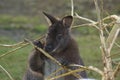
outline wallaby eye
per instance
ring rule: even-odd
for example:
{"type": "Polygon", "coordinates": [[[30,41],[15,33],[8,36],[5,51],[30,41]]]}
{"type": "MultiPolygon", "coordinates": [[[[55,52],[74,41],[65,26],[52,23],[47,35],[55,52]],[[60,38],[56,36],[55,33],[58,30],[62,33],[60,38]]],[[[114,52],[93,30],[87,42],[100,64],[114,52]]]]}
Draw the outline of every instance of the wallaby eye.
{"type": "Polygon", "coordinates": [[[58,34],[56,37],[56,41],[57,39],[58,41],[62,38],[62,34],[58,34]]]}

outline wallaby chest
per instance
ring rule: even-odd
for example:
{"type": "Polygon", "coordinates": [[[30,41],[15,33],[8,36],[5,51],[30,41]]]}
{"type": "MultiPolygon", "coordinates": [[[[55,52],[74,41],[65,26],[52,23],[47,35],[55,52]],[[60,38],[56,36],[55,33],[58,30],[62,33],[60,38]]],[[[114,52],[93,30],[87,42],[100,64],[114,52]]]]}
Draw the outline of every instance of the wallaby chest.
{"type": "MultiPolygon", "coordinates": [[[[64,71],[62,70],[53,75],[51,74],[57,71],[60,67],[59,65],[50,60],[46,60],[45,63],[45,69],[44,70],[45,78],[47,78],[47,77],[52,75],[52,77],[55,77],[56,76],[64,73],[64,71]]],[[[60,79],[56,79],[59,80],[64,80],[64,78],[58,78],[60,79]]]]}

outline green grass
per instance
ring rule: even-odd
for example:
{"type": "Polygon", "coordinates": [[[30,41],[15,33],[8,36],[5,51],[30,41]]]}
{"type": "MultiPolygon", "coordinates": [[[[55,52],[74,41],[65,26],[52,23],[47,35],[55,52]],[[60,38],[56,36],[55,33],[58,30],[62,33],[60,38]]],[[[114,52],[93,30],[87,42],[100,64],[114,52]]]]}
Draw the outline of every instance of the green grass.
{"type": "MultiPolygon", "coordinates": [[[[76,39],[79,45],[80,53],[80,54],[82,57],[86,66],[93,66],[97,67],[101,69],[102,65],[101,58],[101,56],[99,48],[100,44],[99,41],[99,37],[95,35],[91,36],[89,35],[85,36],[77,36],[76,39]]],[[[91,78],[99,79],[101,77],[99,75],[94,72],[88,71],[88,76],[91,78]]]]}
{"type": "Polygon", "coordinates": [[[44,25],[40,23],[40,19],[39,16],[30,17],[26,16],[18,16],[4,15],[0,15],[0,29],[10,30],[17,29],[31,30],[34,31],[41,32],[45,31],[47,27],[44,25]]]}
{"type": "MultiPolygon", "coordinates": [[[[11,54],[4,57],[5,58],[0,59],[0,65],[1,65],[12,75],[15,80],[21,80],[23,75],[25,71],[25,69],[27,65],[27,59],[28,55],[32,49],[31,46],[27,46],[29,47],[26,47],[15,52],[11,54]]],[[[0,80],[10,80],[2,70],[0,68],[0,80]]],[[[3,39],[3,41],[1,42],[0,43],[2,43],[6,44],[4,43],[10,44],[14,42],[15,43],[17,42],[10,40],[6,38],[6,39],[1,37],[0,41],[1,40],[3,39]]],[[[10,49],[6,48],[0,47],[0,55],[12,49],[11,47],[10,49]]]]}
{"type": "Polygon", "coordinates": [[[47,28],[45,25],[36,25],[33,30],[37,32],[45,32],[47,28]]]}
{"type": "Polygon", "coordinates": [[[26,16],[23,16],[19,15],[21,16],[17,16],[5,15],[0,15],[0,22],[1,24],[5,24],[8,23],[6,24],[17,23],[39,23],[40,20],[38,16],[30,17],[26,16]]]}

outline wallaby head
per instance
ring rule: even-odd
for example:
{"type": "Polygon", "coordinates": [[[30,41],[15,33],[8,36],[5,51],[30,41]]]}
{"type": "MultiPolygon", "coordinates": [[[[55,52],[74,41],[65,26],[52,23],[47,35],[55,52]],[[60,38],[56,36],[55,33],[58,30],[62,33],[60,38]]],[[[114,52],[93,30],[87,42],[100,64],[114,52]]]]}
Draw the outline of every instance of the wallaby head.
{"type": "Polygon", "coordinates": [[[50,53],[57,53],[62,51],[66,48],[68,43],[70,39],[70,27],[72,23],[73,19],[73,17],[71,16],[66,16],[59,20],[52,16],[46,13],[43,14],[49,19],[51,23],[48,29],[48,30],[45,43],[45,48],[44,46],[45,51],[49,52],[50,53]]]}

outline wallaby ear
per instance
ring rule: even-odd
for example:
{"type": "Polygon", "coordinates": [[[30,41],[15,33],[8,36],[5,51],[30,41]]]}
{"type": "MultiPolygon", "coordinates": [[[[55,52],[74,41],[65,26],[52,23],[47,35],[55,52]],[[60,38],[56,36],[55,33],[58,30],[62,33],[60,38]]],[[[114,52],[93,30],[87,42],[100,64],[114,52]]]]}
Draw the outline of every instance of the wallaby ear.
{"type": "Polygon", "coordinates": [[[57,19],[50,15],[44,12],[42,13],[49,19],[52,24],[54,24],[57,20],[57,19]]]}
{"type": "Polygon", "coordinates": [[[73,19],[73,17],[71,16],[67,16],[63,18],[62,21],[62,22],[64,26],[69,28],[71,26],[73,19]]]}

